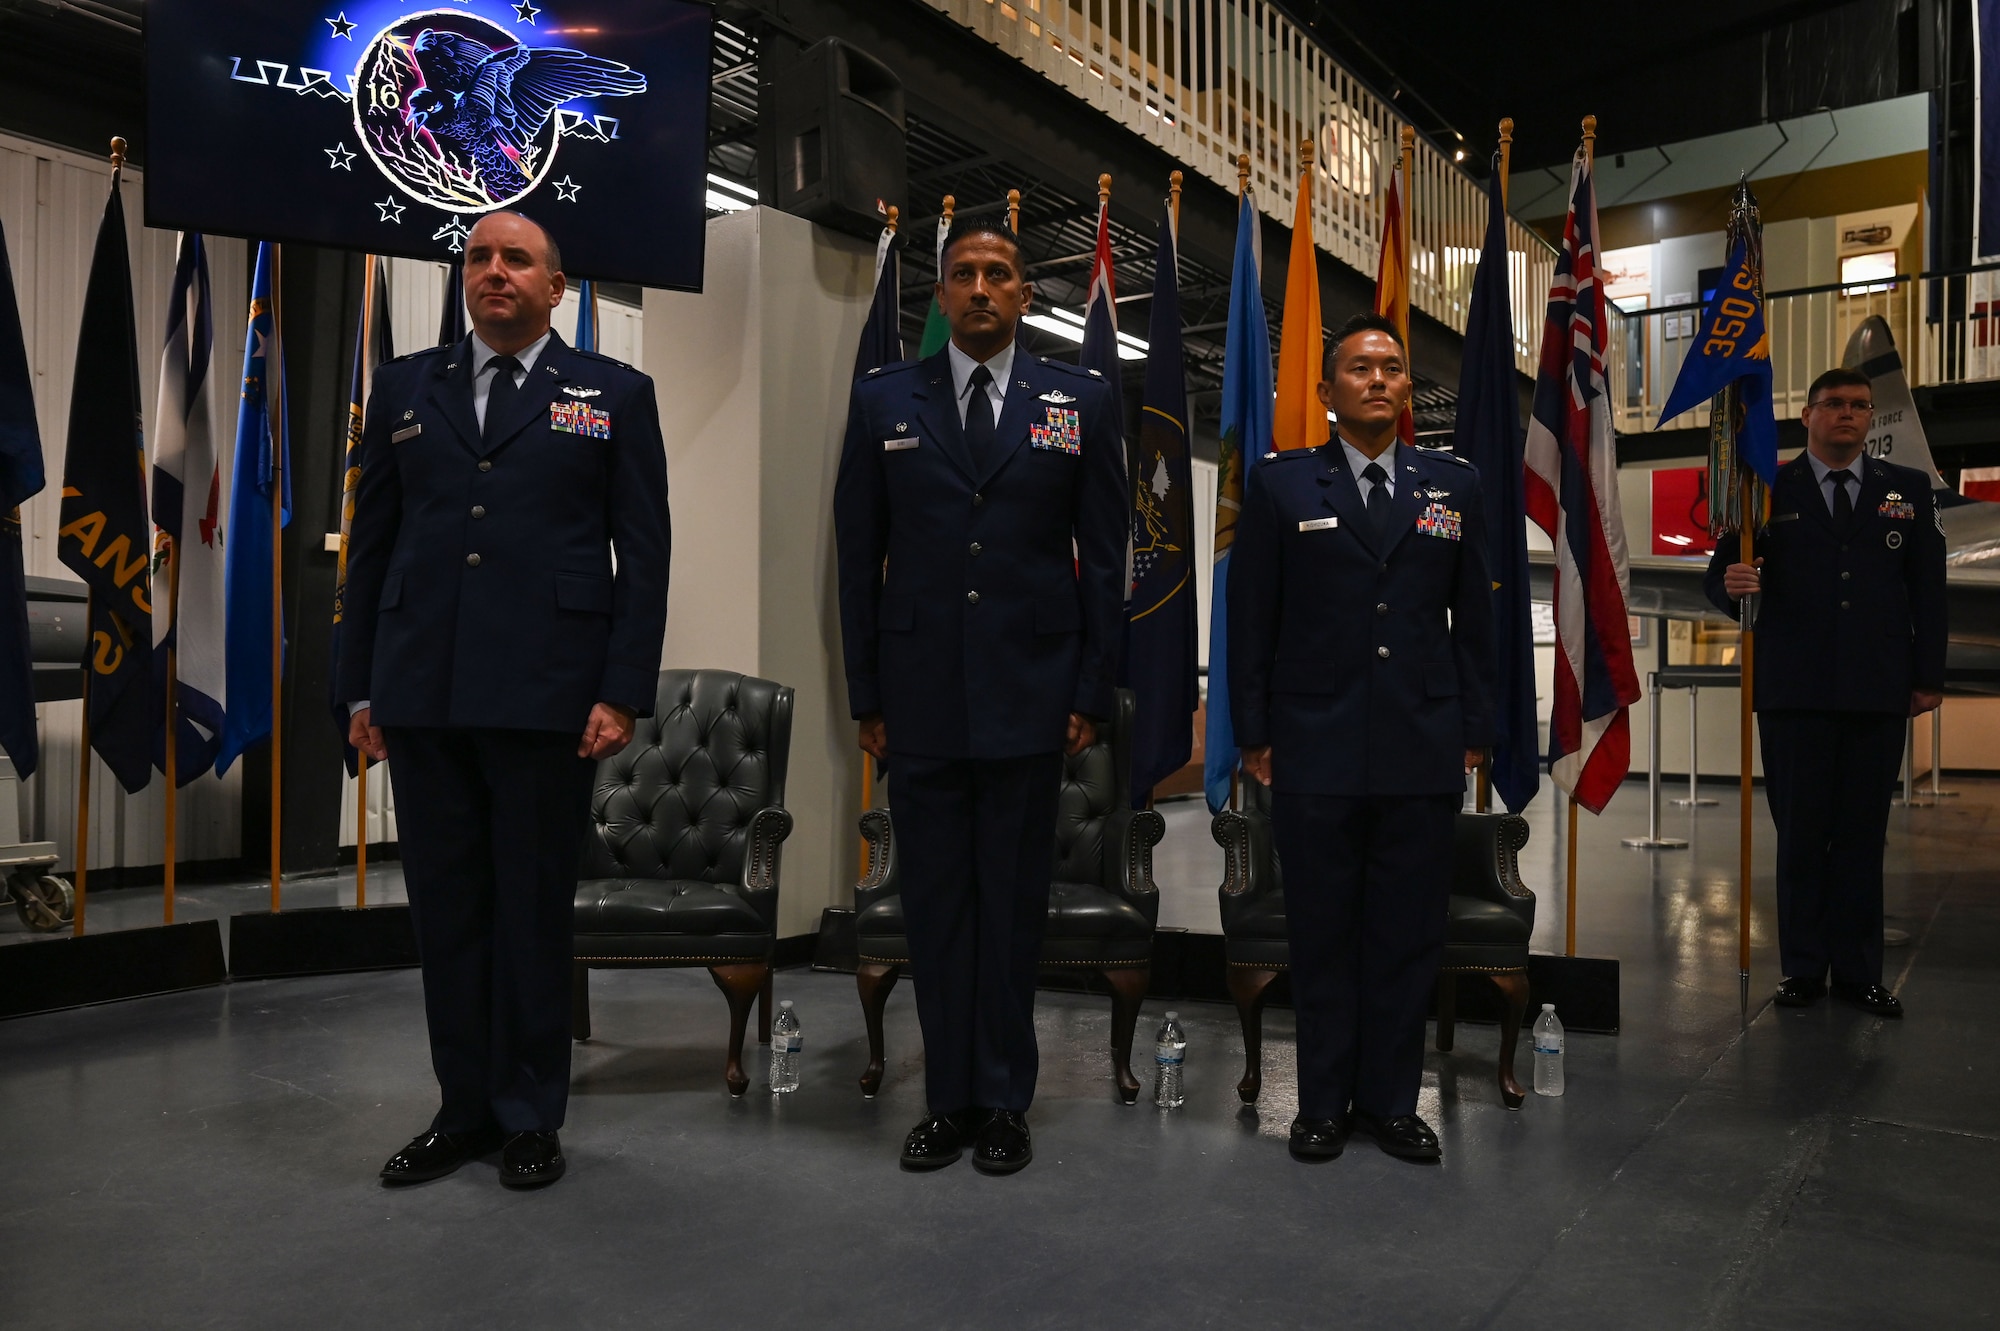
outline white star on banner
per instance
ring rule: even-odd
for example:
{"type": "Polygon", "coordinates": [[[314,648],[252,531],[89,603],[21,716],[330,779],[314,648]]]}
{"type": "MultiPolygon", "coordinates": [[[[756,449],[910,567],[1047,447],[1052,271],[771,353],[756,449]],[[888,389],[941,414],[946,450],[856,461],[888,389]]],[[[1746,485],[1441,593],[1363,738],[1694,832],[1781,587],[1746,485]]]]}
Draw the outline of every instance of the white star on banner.
{"type": "Polygon", "coordinates": [[[567,175],[560,181],[554,182],[553,186],[560,201],[577,201],[577,194],[581,187],[567,175]]]}
{"type": "Polygon", "coordinates": [[[391,196],[374,204],[379,210],[379,220],[400,224],[401,215],[406,207],[391,196]]]}
{"type": "Polygon", "coordinates": [[[351,170],[350,163],[356,155],[343,144],[339,144],[334,147],[323,150],[328,155],[331,169],[351,170]]]}

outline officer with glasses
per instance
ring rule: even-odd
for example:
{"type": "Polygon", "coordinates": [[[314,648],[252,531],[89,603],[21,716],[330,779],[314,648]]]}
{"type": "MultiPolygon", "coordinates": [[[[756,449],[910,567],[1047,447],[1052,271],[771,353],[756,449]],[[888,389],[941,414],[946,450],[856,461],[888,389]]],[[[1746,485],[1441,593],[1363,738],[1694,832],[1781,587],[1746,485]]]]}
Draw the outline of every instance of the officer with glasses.
{"type": "Polygon", "coordinates": [[[1739,614],[1743,597],[1761,596],[1754,623],[1757,659],[1755,694],[1768,803],[1777,829],[1777,896],[1783,980],[1774,998],[1779,1006],[1810,1007],[1831,989],[1833,996],[1881,1017],[1902,1018],[1901,1000],[1883,987],[1883,858],[1889,806],[1902,755],[1907,720],[1941,705],[1947,640],[1944,537],[1928,474],[1863,455],[1874,409],[1868,376],[1856,370],[1833,369],[1813,381],[1803,415],[1807,450],[1778,470],[1768,526],[1756,541],[1754,563],[1740,563],[1734,538],[1718,546],[1706,575],[1707,594],[1724,612],[1739,614]]]}

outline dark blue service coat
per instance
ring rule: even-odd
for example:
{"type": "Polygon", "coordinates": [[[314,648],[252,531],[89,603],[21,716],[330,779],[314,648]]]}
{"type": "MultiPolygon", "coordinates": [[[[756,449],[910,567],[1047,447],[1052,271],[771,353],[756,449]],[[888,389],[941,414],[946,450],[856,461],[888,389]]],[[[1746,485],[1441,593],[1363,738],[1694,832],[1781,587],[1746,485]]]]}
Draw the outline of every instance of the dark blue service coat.
{"type": "Polygon", "coordinates": [[[1491,598],[1477,470],[1454,455],[1395,445],[1395,488],[1385,542],[1371,538],[1361,495],[1338,441],[1321,447],[1272,454],[1250,467],[1227,580],[1231,705],[1237,742],[1245,748],[1271,744],[1273,788],[1279,793],[1345,796],[1444,794],[1464,790],[1464,750],[1491,746],[1494,663],[1491,598]]]}
{"type": "Polygon", "coordinates": [[[1057,752],[1064,747],[1068,714],[1110,715],[1118,662],[1129,513],[1122,442],[1112,426],[1110,387],[1094,373],[1017,351],[996,428],[994,456],[977,466],[964,439],[947,352],[875,371],[855,382],[835,496],[841,618],[850,707],[855,718],[882,713],[892,752],[943,759],[1002,759],[1057,752]]]}
{"type": "MultiPolygon", "coordinates": [[[[1880,712],[1906,716],[1913,690],[1942,691],[1947,644],[1944,536],[1927,474],[1869,457],[1860,463],[1860,488],[1851,525],[1839,530],[1805,454],[1779,469],[1769,525],[1755,543],[1756,554],[1765,558],[1762,601],[1756,626],[1755,708],[1762,711],[1880,712]]],[[[1733,616],[1739,605],[1722,589],[1725,570],[1739,559],[1739,541],[1732,535],[1719,543],[1706,575],[1706,590],[1712,602],[1733,616]]]]}
{"type": "Polygon", "coordinates": [[[470,340],[385,362],[374,375],[362,445],[362,472],[351,531],[338,686],[344,701],[370,700],[378,727],[467,726],[583,732],[591,706],[602,700],[649,716],[655,696],[666,613],[670,538],[665,457],[651,378],[612,359],[572,348],[553,335],[518,392],[511,414],[484,443],[473,408],[470,340]]]}

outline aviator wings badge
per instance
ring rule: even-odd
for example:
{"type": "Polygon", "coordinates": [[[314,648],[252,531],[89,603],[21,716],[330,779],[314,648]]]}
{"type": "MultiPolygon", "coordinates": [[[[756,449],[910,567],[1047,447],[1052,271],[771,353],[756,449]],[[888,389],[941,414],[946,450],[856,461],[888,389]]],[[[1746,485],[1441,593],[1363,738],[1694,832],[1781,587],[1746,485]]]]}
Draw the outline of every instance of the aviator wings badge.
{"type": "Polygon", "coordinates": [[[1075,402],[1077,399],[1058,390],[1052,390],[1041,395],[1039,400],[1059,405],[1075,402]]]}

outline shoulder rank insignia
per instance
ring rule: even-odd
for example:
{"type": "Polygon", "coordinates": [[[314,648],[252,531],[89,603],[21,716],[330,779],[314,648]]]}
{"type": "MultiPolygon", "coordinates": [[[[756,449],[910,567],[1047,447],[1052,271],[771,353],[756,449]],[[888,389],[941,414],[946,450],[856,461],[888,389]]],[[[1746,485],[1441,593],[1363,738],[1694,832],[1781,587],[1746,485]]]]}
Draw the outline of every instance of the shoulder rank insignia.
{"type": "Polygon", "coordinates": [[[579,387],[564,385],[562,391],[570,396],[578,398],[593,398],[601,395],[604,390],[597,388],[579,387]]]}
{"type": "Polygon", "coordinates": [[[1093,368],[1088,370],[1088,372],[1092,377],[1102,379],[1103,375],[1101,371],[1093,368]]]}
{"type": "Polygon", "coordinates": [[[1064,393],[1057,389],[1041,394],[1039,400],[1059,405],[1063,405],[1076,401],[1075,397],[1064,393]]]}
{"type": "Polygon", "coordinates": [[[880,373],[882,367],[878,366],[869,369],[866,373],[868,375],[875,375],[880,373]]]}

